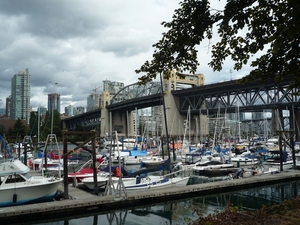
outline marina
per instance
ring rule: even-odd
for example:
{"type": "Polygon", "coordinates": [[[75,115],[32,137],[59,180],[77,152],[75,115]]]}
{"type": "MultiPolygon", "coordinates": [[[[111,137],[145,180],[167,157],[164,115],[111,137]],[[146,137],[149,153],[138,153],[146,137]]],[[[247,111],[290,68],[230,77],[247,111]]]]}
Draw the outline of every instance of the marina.
{"type": "MultiPolygon", "coordinates": [[[[74,187],[69,186],[69,199],[57,201],[31,204],[18,206],[6,207],[1,208],[0,213],[0,220],[4,223],[19,223],[23,221],[33,220],[40,217],[47,219],[56,218],[78,214],[89,214],[95,212],[104,212],[112,210],[124,209],[130,207],[146,205],[169,201],[176,199],[181,199],[220,193],[230,192],[235,191],[281,183],[295,181],[299,180],[300,176],[300,172],[297,170],[290,170],[274,174],[270,174],[262,176],[257,176],[245,179],[241,179],[218,181],[198,184],[188,185],[184,187],[169,187],[166,189],[148,190],[144,192],[128,192],[126,199],[124,196],[111,194],[106,196],[98,196],[74,187]]],[[[62,192],[64,187],[60,187],[62,192]]]]}

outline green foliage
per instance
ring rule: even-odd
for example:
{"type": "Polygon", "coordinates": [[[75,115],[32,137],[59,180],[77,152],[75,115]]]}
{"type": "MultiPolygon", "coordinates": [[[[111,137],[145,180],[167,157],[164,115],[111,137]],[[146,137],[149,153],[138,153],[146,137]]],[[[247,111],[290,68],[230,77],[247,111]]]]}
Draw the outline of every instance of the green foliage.
{"type": "MultiPolygon", "coordinates": [[[[52,118],[51,112],[46,111],[45,120],[43,125],[41,127],[41,140],[46,140],[48,134],[51,134],[52,118]]],[[[53,117],[53,134],[55,134],[57,138],[60,138],[62,136],[61,133],[61,121],[59,112],[56,110],[54,110],[53,117]]]]}
{"type": "Polygon", "coordinates": [[[31,134],[32,138],[33,136],[37,136],[38,134],[38,120],[37,116],[38,116],[37,114],[39,113],[35,112],[32,111],[30,114],[30,118],[29,125],[30,132],[32,132],[31,134]]]}
{"type": "Polygon", "coordinates": [[[28,135],[28,127],[24,124],[26,123],[22,122],[20,118],[17,119],[12,130],[11,128],[9,131],[9,136],[13,136],[14,137],[18,136],[22,139],[21,140],[26,136],[28,135]]]}
{"type": "Polygon", "coordinates": [[[167,79],[170,70],[174,69],[178,72],[182,72],[188,70],[195,73],[199,64],[197,60],[195,60],[197,56],[197,50],[194,48],[205,38],[212,38],[212,27],[214,20],[211,16],[209,10],[209,1],[188,0],[190,1],[185,0],[179,4],[181,4],[181,8],[176,10],[173,16],[173,21],[169,22],[162,22],[163,26],[170,29],[167,33],[163,33],[163,38],[157,43],[153,45],[156,49],[153,55],[153,59],[151,62],[147,61],[142,66],[140,69],[136,70],[136,73],[146,72],[146,74],[139,79],[140,83],[145,83],[157,77],[157,73],[162,73],[167,79]]]}
{"type": "Polygon", "coordinates": [[[6,133],[6,127],[4,125],[0,125],[0,135],[4,136],[3,135],[6,133]]]}
{"type": "Polygon", "coordinates": [[[215,71],[221,71],[224,61],[229,58],[233,61],[235,70],[241,70],[243,66],[250,62],[251,67],[253,68],[249,75],[243,78],[241,82],[245,82],[257,80],[262,82],[271,79],[277,82],[291,76],[295,83],[291,87],[300,87],[300,25],[300,1],[296,0],[268,0],[264,1],[254,0],[227,0],[227,4],[223,10],[210,9],[210,0],[183,0],[180,4],[181,7],[175,11],[172,22],[163,22],[162,25],[169,29],[158,43],[154,44],[155,50],[151,62],[147,61],[135,73],[147,73],[139,78],[139,83],[145,83],[155,78],[159,72],[163,74],[165,78],[169,78],[169,71],[174,69],[179,73],[184,71],[188,71],[193,74],[195,73],[199,64],[197,57],[197,53],[196,46],[200,44],[204,39],[211,39],[213,35],[212,30],[213,25],[217,27],[219,40],[215,45],[211,46],[212,61],[208,65],[215,71]]]}

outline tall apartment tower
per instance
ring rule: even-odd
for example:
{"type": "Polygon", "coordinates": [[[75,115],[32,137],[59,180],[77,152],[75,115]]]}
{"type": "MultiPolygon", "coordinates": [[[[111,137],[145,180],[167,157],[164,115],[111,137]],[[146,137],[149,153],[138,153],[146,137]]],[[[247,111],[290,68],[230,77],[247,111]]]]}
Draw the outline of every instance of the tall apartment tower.
{"type": "Polygon", "coordinates": [[[31,78],[28,67],[25,71],[19,71],[18,74],[15,74],[12,79],[11,86],[11,93],[10,112],[10,118],[15,120],[20,119],[26,120],[28,124],[29,123],[30,115],[30,92],[31,78]]]}
{"type": "Polygon", "coordinates": [[[164,125],[163,126],[164,121],[163,114],[163,106],[159,105],[161,106],[156,106],[152,107],[151,111],[151,115],[152,119],[155,123],[155,128],[156,134],[153,135],[159,135],[157,136],[161,135],[164,125]]]}
{"type": "Polygon", "coordinates": [[[74,107],[72,105],[68,105],[70,106],[65,107],[65,113],[69,116],[74,116],[74,107]]]}
{"type": "Polygon", "coordinates": [[[124,83],[118,82],[112,82],[108,80],[104,80],[103,83],[103,91],[107,91],[108,92],[112,95],[116,94],[117,92],[123,88],[124,88],[124,83]]]}
{"type": "Polygon", "coordinates": [[[88,95],[87,100],[87,110],[86,110],[87,112],[95,109],[99,108],[99,99],[100,99],[98,94],[97,93],[93,93],[93,94],[88,95]]]}
{"type": "Polygon", "coordinates": [[[50,94],[48,94],[48,110],[49,112],[52,111],[52,106],[53,108],[53,109],[58,111],[60,114],[60,94],[54,93],[50,94]]]}
{"type": "Polygon", "coordinates": [[[81,106],[80,106],[76,108],[76,115],[79,115],[85,112],[85,108],[81,106]]]}

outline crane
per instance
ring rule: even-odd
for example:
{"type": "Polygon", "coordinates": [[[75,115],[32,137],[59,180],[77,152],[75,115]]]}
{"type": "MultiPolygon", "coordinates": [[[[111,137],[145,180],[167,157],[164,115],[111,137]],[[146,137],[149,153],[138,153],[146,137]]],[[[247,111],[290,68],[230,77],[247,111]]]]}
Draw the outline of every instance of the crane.
{"type": "Polygon", "coordinates": [[[94,94],[93,98],[94,96],[94,108],[97,108],[97,104],[98,106],[97,101],[97,89],[101,88],[103,86],[98,86],[97,88],[96,86],[94,90],[93,88],[93,93],[94,91],[93,96],[94,94]]]}
{"type": "Polygon", "coordinates": [[[97,89],[101,88],[103,86],[99,86],[97,87],[96,86],[94,90],[93,88],[94,95],[96,95],[96,93],[97,89]]]}

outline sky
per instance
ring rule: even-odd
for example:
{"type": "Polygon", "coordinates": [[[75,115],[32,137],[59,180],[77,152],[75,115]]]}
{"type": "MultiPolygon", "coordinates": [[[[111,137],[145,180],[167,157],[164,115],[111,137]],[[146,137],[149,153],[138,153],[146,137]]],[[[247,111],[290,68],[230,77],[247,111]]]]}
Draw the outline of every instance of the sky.
{"type": "MultiPolygon", "coordinates": [[[[149,0],[145,1],[137,0],[114,0],[110,1],[98,0],[90,0],[86,1],[78,0],[53,0],[49,1],[35,0],[11,0],[7,1],[0,1],[0,79],[0,108],[4,108],[6,99],[11,93],[11,80],[14,75],[28,68],[31,75],[31,105],[34,111],[40,106],[47,107],[47,98],[49,93],[59,93],[61,97],[61,113],[65,112],[64,107],[71,105],[75,107],[81,106],[86,107],[87,103],[87,97],[97,87],[102,86],[103,80],[107,80],[124,83],[125,86],[136,83],[143,74],[136,74],[135,70],[140,68],[146,60],[151,60],[154,49],[152,45],[160,40],[163,32],[167,31],[160,23],[164,21],[171,21],[174,10],[180,7],[179,0],[149,0]]],[[[199,65],[197,73],[204,73],[206,84],[239,78],[248,74],[250,69],[246,68],[240,71],[232,71],[233,63],[227,60],[222,71],[215,72],[207,65],[210,60],[210,53],[208,47],[209,41],[205,40],[198,48],[199,65]]],[[[211,6],[218,9],[222,9],[224,0],[211,0],[211,6]]],[[[96,93],[101,93],[103,88],[99,88],[96,93]]]]}

